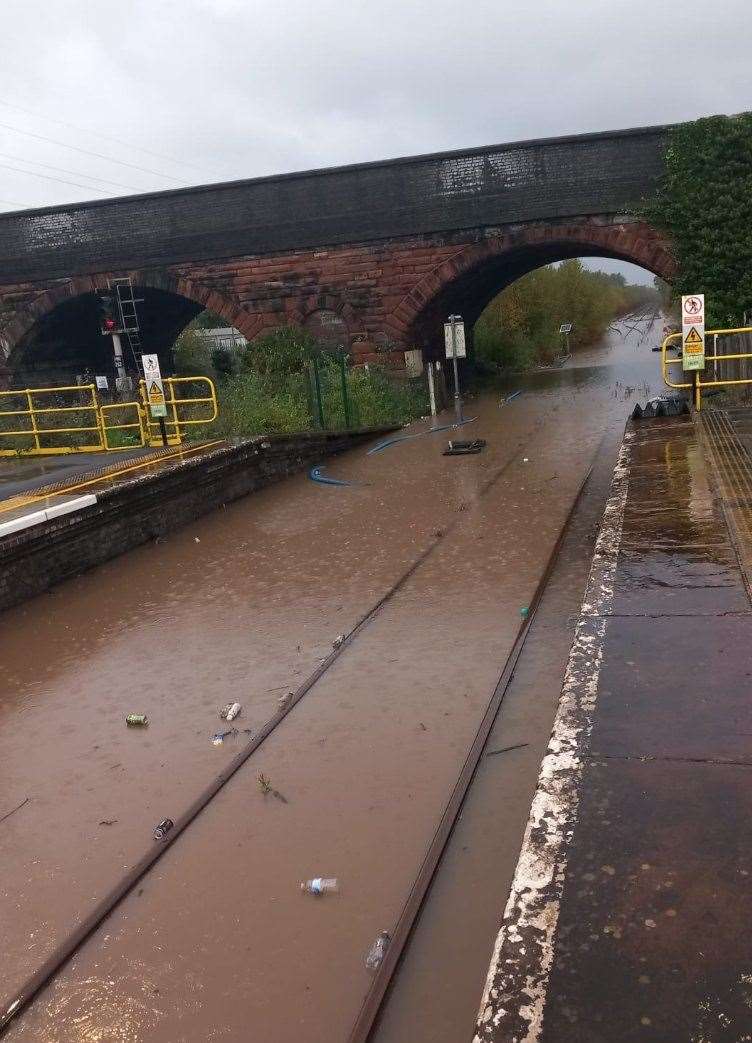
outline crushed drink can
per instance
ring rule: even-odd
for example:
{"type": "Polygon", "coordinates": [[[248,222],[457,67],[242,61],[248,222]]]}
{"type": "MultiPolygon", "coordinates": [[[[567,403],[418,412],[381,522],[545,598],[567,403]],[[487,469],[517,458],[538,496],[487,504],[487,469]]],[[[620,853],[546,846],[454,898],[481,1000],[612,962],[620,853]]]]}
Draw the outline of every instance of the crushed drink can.
{"type": "Polygon", "coordinates": [[[225,705],[219,714],[220,718],[229,721],[231,721],[239,715],[242,709],[241,703],[234,702],[225,705]]]}
{"type": "Polygon", "coordinates": [[[153,835],[155,840],[160,841],[164,839],[174,826],[174,821],[166,817],[155,827],[153,835]]]}
{"type": "Polygon", "coordinates": [[[128,714],[125,719],[127,726],[131,727],[148,726],[148,715],[135,713],[133,714],[128,714]]]}

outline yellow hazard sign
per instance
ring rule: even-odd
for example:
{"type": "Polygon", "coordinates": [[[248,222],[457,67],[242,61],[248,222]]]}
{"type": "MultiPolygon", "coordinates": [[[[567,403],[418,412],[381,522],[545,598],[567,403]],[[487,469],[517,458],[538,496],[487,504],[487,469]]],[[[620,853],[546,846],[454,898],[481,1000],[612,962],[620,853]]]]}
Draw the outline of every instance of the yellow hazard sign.
{"type": "Polygon", "coordinates": [[[704,340],[695,326],[691,327],[684,340],[684,350],[690,354],[698,354],[703,352],[704,340]]]}
{"type": "Polygon", "coordinates": [[[163,404],[165,402],[163,391],[159,384],[155,381],[153,381],[150,386],[149,391],[149,402],[153,405],[163,404]]]}

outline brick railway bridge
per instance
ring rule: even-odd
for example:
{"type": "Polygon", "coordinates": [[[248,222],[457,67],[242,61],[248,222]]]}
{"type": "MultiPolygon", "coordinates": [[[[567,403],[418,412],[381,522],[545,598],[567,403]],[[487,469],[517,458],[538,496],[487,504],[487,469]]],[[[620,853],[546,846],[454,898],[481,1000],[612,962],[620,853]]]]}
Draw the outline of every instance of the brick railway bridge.
{"type": "Polygon", "coordinates": [[[470,326],[495,294],[522,275],[546,263],[576,256],[600,256],[633,262],[670,281],[675,267],[668,241],[634,214],[640,201],[652,193],[663,171],[669,127],[653,127],[523,142],[182,189],[0,215],[0,356],[6,380],[38,377],[88,358],[91,369],[109,372],[109,342],[100,336],[94,292],[107,286],[108,279],[130,276],[144,302],[140,307],[143,349],[162,353],[168,363],[173,339],[202,309],[209,308],[251,339],[280,325],[301,325],[320,337],[349,348],[356,362],[378,360],[400,365],[405,349],[419,347],[429,355],[441,353],[443,319],[458,310],[470,326]]]}

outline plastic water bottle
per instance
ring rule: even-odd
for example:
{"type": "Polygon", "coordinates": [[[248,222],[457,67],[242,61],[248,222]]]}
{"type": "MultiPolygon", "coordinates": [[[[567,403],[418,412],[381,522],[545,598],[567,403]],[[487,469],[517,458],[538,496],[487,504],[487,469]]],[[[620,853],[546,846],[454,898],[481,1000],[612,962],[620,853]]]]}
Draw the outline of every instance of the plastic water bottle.
{"type": "Polygon", "coordinates": [[[365,959],[365,965],[370,970],[377,970],[381,964],[385,955],[391,939],[390,933],[382,931],[375,940],[368,952],[365,959]]]}
{"type": "Polygon", "coordinates": [[[313,878],[300,884],[301,891],[314,895],[321,895],[329,893],[336,893],[339,889],[337,878],[313,878]]]}

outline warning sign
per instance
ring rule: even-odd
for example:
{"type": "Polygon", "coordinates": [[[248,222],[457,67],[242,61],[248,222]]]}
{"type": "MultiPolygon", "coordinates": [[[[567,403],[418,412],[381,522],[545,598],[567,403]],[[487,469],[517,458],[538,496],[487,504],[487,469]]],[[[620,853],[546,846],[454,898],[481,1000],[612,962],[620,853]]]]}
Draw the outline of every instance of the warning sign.
{"type": "Polygon", "coordinates": [[[150,411],[153,418],[166,417],[167,413],[164,390],[159,363],[158,354],[142,355],[142,364],[150,411]]]}
{"type": "Polygon", "coordinates": [[[703,347],[703,343],[702,338],[696,327],[691,327],[684,341],[684,350],[690,352],[690,354],[696,354],[702,351],[703,347]]]}
{"type": "Polygon", "coordinates": [[[704,294],[682,296],[682,367],[684,371],[693,371],[705,369],[705,307],[704,294]]]}

